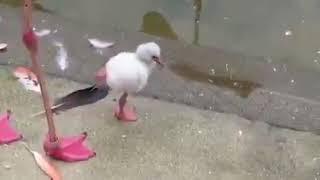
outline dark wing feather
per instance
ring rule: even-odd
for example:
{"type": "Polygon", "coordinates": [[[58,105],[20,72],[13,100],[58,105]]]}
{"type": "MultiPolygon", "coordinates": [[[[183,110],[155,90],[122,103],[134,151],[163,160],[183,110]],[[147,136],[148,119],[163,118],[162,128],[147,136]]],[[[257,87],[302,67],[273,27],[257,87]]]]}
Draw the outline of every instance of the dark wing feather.
{"type": "Polygon", "coordinates": [[[76,107],[85,105],[92,104],[100,100],[105,98],[108,94],[109,92],[109,88],[105,89],[97,88],[95,85],[90,87],[74,91],[75,92],[70,93],[67,95],[57,99],[54,104],[54,106],[58,106],[52,110],[56,113],[60,111],[65,111],[76,107]]]}

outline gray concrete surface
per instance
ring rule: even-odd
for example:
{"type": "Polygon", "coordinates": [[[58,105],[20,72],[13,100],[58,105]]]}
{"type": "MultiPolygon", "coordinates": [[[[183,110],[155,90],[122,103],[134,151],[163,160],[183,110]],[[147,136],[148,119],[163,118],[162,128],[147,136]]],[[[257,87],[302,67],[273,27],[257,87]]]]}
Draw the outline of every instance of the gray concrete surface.
{"type": "MultiPolygon", "coordinates": [[[[320,153],[320,137],[306,132],[300,132],[273,127],[263,122],[253,122],[234,115],[211,112],[177,104],[164,102],[138,96],[130,101],[138,107],[140,119],[135,123],[122,123],[116,120],[112,114],[114,93],[105,99],[94,104],[73,109],[54,117],[60,134],[65,135],[73,135],[85,131],[89,133],[88,144],[96,150],[97,156],[89,161],[71,164],[53,161],[62,172],[65,180],[86,180],[90,179],[103,180],[107,179],[114,180],[126,179],[131,180],[153,179],[180,180],[186,179],[215,180],[257,180],[284,180],[319,179],[320,153]]],[[[42,110],[40,95],[26,90],[10,76],[10,69],[2,66],[0,70],[1,89],[0,94],[0,111],[4,112],[8,108],[12,108],[16,126],[24,135],[26,140],[35,151],[42,152],[41,143],[46,132],[46,126],[44,117],[29,118],[31,114],[42,110]]],[[[38,168],[34,162],[32,156],[26,151],[21,143],[17,142],[8,146],[0,146],[0,179],[11,180],[25,179],[40,180],[48,179],[38,168]]],[[[60,96],[79,88],[85,87],[88,85],[48,76],[49,81],[50,93],[54,97],[60,96]]]]}

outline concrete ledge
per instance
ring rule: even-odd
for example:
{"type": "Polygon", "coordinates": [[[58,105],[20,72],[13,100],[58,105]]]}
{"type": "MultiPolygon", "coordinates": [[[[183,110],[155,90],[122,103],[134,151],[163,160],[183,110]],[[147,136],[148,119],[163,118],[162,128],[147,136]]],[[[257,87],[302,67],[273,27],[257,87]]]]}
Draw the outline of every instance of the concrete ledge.
{"type": "MultiPolygon", "coordinates": [[[[132,180],[151,179],[202,179],[228,179],[251,180],[288,179],[295,180],[319,178],[318,168],[320,164],[319,158],[320,150],[320,137],[313,134],[271,127],[263,122],[252,122],[234,115],[211,112],[190,107],[141,97],[134,98],[130,101],[136,104],[140,117],[139,122],[128,124],[118,122],[112,115],[114,93],[105,99],[94,104],[73,109],[62,113],[55,117],[59,133],[65,135],[77,134],[87,130],[89,137],[89,144],[97,151],[97,157],[87,162],[69,164],[54,162],[63,173],[64,179],[77,179],[81,180],[94,179],[100,180],[107,179],[128,179],[132,180]]],[[[15,81],[7,74],[11,71],[4,67],[0,67],[0,80],[2,84],[0,94],[0,111],[4,111],[8,108],[12,109],[17,127],[24,135],[27,141],[34,150],[42,152],[41,143],[46,132],[45,118],[41,117],[32,119],[28,116],[43,109],[39,95],[32,92],[26,92],[19,83],[15,81]]],[[[43,180],[48,179],[38,168],[30,155],[19,142],[8,146],[0,146],[0,179],[36,179],[43,180]]],[[[87,85],[61,79],[49,77],[50,94],[54,96],[60,96],[79,88],[87,87],[87,85]]]]}

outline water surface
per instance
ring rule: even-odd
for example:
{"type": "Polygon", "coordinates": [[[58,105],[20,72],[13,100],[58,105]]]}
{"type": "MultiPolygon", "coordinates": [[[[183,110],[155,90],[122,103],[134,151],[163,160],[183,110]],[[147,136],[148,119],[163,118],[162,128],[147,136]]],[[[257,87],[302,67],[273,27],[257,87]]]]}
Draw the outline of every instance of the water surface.
{"type": "Polygon", "coordinates": [[[44,0],[42,3],[44,7],[48,8],[63,17],[77,22],[83,24],[89,25],[96,29],[101,30],[112,27],[115,28],[146,32],[171,39],[177,39],[204,46],[212,46],[230,51],[240,52],[246,55],[263,56],[273,61],[280,61],[294,64],[308,68],[311,70],[319,70],[320,65],[318,64],[320,56],[317,52],[320,48],[320,40],[319,36],[320,28],[319,24],[320,14],[318,1],[312,0],[303,1],[299,0],[287,0],[283,1],[273,0],[266,1],[260,0],[240,0],[236,1],[230,0],[190,0],[137,0],[133,1],[119,0],[93,0],[89,1],[85,0],[58,0],[54,1],[48,0],[44,0]]]}

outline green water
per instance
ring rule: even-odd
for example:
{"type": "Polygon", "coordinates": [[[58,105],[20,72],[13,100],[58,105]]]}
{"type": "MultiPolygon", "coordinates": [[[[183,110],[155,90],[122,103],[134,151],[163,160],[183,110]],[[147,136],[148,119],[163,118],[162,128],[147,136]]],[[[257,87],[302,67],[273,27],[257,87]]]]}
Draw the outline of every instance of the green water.
{"type": "Polygon", "coordinates": [[[275,0],[200,0],[154,0],[137,0],[133,1],[121,0],[54,0],[43,0],[42,4],[63,17],[99,28],[117,27],[137,31],[143,31],[148,33],[166,37],[172,39],[177,39],[204,46],[213,46],[232,51],[240,52],[247,55],[262,56],[268,57],[275,61],[293,62],[293,63],[317,70],[320,66],[316,60],[320,58],[316,52],[320,49],[320,31],[319,18],[320,20],[319,2],[315,0],[285,0],[281,1],[275,0]],[[293,34],[286,37],[286,32],[293,34]]]}
{"type": "MultiPolygon", "coordinates": [[[[22,5],[22,1],[20,0],[0,0],[0,4],[4,4],[8,5],[12,7],[20,7],[22,5]]],[[[34,5],[34,9],[44,12],[48,13],[52,13],[53,12],[48,9],[44,8],[42,4],[38,1],[36,0],[32,0],[32,1],[34,5]]]]}
{"type": "MultiPolygon", "coordinates": [[[[263,56],[274,61],[280,61],[297,64],[315,70],[320,69],[320,56],[317,52],[320,48],[320,31],[319,18],[320,20],[319,2],[315,0],[285,0],[281,1],[275,0],[238,0],[236,1],[230,0],[137,0],[133,1],[121,0],[38,0],[37,3],[44,9],[62,17],[76,22],[102,31],[110,27],[135,31],[139,31],[175,40],[179,40],[203,46],[212,46],[231,51],[239,52],[249,56],[263,56]]],[[[11,2],[12,5],[19,1],[11,0],[0,0],[0,2],[11,2]]]]}

